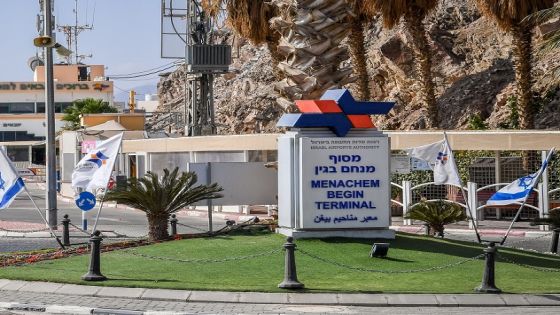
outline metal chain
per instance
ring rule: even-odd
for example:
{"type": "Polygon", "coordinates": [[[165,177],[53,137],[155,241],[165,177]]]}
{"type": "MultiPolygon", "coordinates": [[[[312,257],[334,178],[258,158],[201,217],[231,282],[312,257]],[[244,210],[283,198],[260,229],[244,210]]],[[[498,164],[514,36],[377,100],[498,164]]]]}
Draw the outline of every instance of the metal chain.
{"type": "Polygon", "coordinates": [[[92,234],[84,230],[70,222],[69,221],[69,225],[73,227],[79,231],[89,236],[92,234]]]}
{"type": "Polygon", "coordinates": [[[182,226],[196,230],[204,232],[207,232],[207,230],[200,228],[184,224],[177,222],[176,223],[177,225],[182,226]]]}
{"type": "Polygon", "coordinates": [[[17,233],[30,233],[41,232],[48,231],[49,229],[48,227],[46,228],[31,230],[14,230],[10,229],[0,228],[0,231],[10,232],[17,233]]]}
{"type": "Polygon", "coordinates": [[[560,272],[560,269],[553,268],[539,267],[529,265],[513,261],[513,260],[506,257],[502,255],[498,252],[497,254],[496,252],[497,257],[507,262],[518,266],[543,272],[549,272],[553,273],[560,272]]]}
{"type": "Polygon", "coordinates": [[[359,267],[352,266],[338,262],[326,259],[300,249],[297,249],[298,251],[307,256],[320,261],[343,268],[358,271],[377,273],[394,274],[400,274],[422,272],[428,272],[450,268],[461,265],[468,262],[476,260],[480,258],[484,257],[484,254],[477,255],[477,256],[452,263],[443,265],[430,267],[421,269],[401,270],[382,270],[359,267]]]}
{"type": "Polygon", "coordinates": [[[284,250],[282,249],[276,249],[266,252],[255,254],[243,256],[233,257],[221,259],[178,259],[166,257],[154,256],[138,253],[131,250],[125,251],[118,253],[122,255],[127,254],[144,258],[156,260],[160,260],[177,262],[186,263],[220,263],[234,261],[245,260],[269,255],[278,253],[284,250]]]}

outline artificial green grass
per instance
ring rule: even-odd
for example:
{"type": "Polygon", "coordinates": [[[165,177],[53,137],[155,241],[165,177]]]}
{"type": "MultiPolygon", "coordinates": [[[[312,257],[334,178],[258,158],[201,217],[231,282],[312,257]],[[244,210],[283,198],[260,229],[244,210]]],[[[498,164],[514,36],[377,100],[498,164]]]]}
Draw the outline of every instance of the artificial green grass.
{"type": "MultiPolygon", "coordinates": [[[[79,278],[88,271],[89,255],[47,261],[21,266],[0,268],[0,278],[112,286],[205,290],[281,292],[276,286],[283,280],[284,268],[283,251],[254,258],[220,262],[218,260],[269,252],[282,246],[285,237],[273,234],[257,234],[253,235],[236,235],[173,241],[102,254],[101,272],[110,279],[103,282],[85,282],[79,278]],[[217,262],[179,262],[153,259],[132,255],[131,251],[140,254],[186,260],[199,259],[209,259],[217,262]]],[[[308,292],[386,292],[431,293],[472,293],[474,288],[480,284],[484,262],[482,258],[449,268],[434,271],[391,274],[351,270],[313,259],[296,250],[298,277],[308,292]]],[[[398,234],[396,240],[392,240],[388,258],[368,258],[373,240],[351,239],[297,240],[296,245],[302,250],[335,262],[361,268],[384,270],[413,270],[446,265],[482,254],[482,247],[471,243],[404,234],[398,234]]],[[[553,272],[539,271],[505,262],[498,262],[496,266],[496,285],[505,292],[516,293],[560,293],[560,272],[553,272]]],[[[500,254],[514,261],[536,267],[556,268],[560,271],[560,257],[520,251],[500,249],[500,254]]]]}

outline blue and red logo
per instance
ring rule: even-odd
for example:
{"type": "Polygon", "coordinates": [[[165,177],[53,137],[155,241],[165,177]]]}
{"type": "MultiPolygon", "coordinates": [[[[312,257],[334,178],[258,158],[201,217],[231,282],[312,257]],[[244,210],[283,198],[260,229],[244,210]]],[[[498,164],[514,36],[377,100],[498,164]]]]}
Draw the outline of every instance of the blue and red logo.
{"type": "Polygon", "coordinates": [[[371,120],[370,115],[380,115],[387,114],[394,106],[396,102],[357,102],[347,89],[327,90],[323,95],[320,100],[299,100],[295,102],[301,113],[295,114],[284,114],[277,123],[277,127],[305,128],[329,127],[338,137],[344,137],[352,128],[369,129],[375,127],[371,120]]]}
{"type": "Polygon", "coordinates": [[[104,155],[101,151],[96,152],[98,153],[92,154],[90,155],[90,159],[86,160],[93,163],[94,163],[99,167],[107,163],[108,157],[104,155]]]}

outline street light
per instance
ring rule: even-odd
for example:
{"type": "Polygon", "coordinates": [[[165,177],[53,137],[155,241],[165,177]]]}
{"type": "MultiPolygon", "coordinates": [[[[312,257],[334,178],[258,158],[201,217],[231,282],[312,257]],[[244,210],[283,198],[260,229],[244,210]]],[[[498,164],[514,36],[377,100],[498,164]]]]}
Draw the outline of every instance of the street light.
{"type": "Polygon", "coordinates": [[[45,102],[46,108],[45,112],[46,118],[46,178],[47,185],[46,198],[46,203],[48,223],[52,229],[56,229],[57,225],[57,192],[56,188],[57,184],[56,167],[55,126],[54,86],[53,69],[53,48],[57,44],[53,37],[52,12],[52,0],[42,1],[44,18],[44,30],[41,36],[34,39],[34,45],[43,48],[45,52],[45,102]]]}

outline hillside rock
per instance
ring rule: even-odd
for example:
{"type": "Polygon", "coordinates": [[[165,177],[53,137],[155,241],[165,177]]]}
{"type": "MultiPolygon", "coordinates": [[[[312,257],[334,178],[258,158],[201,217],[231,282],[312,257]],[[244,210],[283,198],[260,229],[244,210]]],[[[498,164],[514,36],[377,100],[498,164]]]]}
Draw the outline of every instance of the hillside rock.
{"type": "MultiPolygon", "coordinates": [[[[506,99],[515,94],[514,71],[512,61],[511,36],[502,31],[491,21],[481,16],[473,0],[443,0],[440,5],[429,17],[426,22],[434,61],[433,69],[436,86],[437,102],[442,129],[466,129],[470,118],[478,114],[493,129],[507,124],[510,114],[506,99]]],[[[218,77],[215,82],[216,118],[219,134],[231,134],[277,132],[275,123],[289,104],[279,105],[274,83],[278,82],[274,65],[267,48],[251,46],[248,42],[237,42],[234,46],[235,59],[230,73],[218,77]]],[[[419,85],[414,79],[414,60],[408,36],[401,25],[390,30],[383,28],[380,20],[369,23],[367,29],[368,70],[373,100],[396,100],[396,107],[385,117],[373,117],[380,129],[396,129],[405,130],[425,128],[425,114],[419,103],[419,85]]],[[[536,127],[543,129],[560,127],[560,116],[556,114],[560,104],[560,93],[557,87],[549,84],[548,72],[551,67],[560,64],[560,58],[551,54],[534,58],[535,97],[539,100],[536,127]]],[[[163,111],[181,111],[184,81],[181,69],[161,80],[159,90],[163,111]]],[[[543,32],[560,27],[560,22],[554,22],[540,28],[535,35],[535,43],[539,41],[543,32]]],[[[173,129],[180,132],[181,125],[173,129]]]]}

